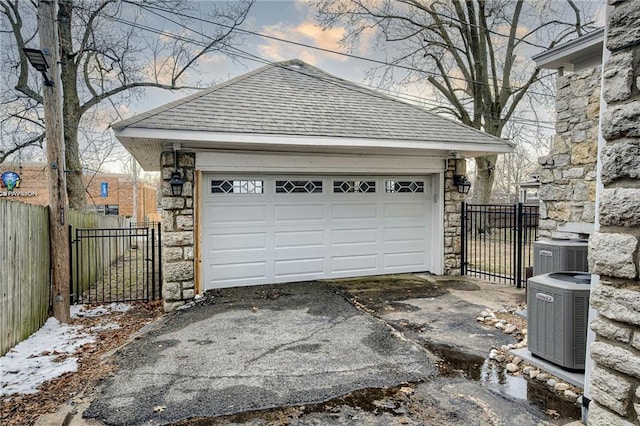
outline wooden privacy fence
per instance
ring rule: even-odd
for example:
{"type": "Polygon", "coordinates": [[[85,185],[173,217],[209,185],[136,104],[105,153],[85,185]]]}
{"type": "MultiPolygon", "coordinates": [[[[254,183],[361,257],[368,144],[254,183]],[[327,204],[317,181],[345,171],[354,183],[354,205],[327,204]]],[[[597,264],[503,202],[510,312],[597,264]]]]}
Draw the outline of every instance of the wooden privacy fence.
{"type": "Polygon", "coordinates": [[[2,332],[0,339],[0,355],[4,355],[14,345],[25,339],[42,326],[48,317],[49,307],[50,263],[49,230],[49,216],[47,207],[25,204],[16,201],[0,200],[0,219],[3,223],[0,227],[0,328],[2,332]]]}
{"type": "MultiPolygon", "coordinates": [[[[9,349],[29,336],[40,328],[48,318],[50,303],[50,251],[48,207],[26,204],[16,201],[0,200],[0,219],[2,223],[0,230],[0,356],[5,354],[9,349]]],[[[126,225],[126,218],[119,216],[104,216],[69,211],[69,222],[74,228],[120,228],[126,225]]]]}

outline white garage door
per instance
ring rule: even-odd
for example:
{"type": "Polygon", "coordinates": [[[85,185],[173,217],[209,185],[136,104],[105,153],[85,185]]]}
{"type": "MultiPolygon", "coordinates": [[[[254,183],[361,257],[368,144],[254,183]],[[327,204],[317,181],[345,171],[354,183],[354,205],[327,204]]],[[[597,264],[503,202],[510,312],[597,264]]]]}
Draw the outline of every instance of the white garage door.
{"type": "Polygon", "coordinates": [[[204,289],[236,286],[394,273],[424,271],[428,269],[433,192],[431,177],[280,177],[276,176],[240,177],[204,175],[202,191],[201,266],[204,289]]]}

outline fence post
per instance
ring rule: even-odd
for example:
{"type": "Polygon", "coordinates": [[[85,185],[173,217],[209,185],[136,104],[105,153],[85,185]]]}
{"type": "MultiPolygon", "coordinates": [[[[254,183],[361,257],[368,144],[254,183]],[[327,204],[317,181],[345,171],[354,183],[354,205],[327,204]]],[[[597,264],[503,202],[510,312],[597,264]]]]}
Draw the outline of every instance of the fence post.
{"type": "Polygon", "coordinates": [[[155,300],[156,282],[155,270],[156,265],[156,261],[155,238],[155,229],[151,226],[149,226],[148,230],[151,229],[151,273],[152,289],[150,297],[147,291],[147,300],[155,300]]]}
{"type": "Polygon", "coordinates": [[[461,275],[466,275],[466,263],[467,265],[466,258],[466,204],[463,200],[461,203],[461,218],[460,216],[461,223],[460,227],[461,231],[461,235],[460,239],[461,243],[461,261],[460,259],[461,265],[460,264],[461,271],[461,275]]]}
{"type": "Polygon", "coordinates": [[[158,250],[157,254],[158,264],[158,289],[159,299],[162,299],[163,274],[162,248],[162,232],[161,230],[162,226],[160,222],[157,225],[157,232],[158,238],[157,236],[158,250]]]}
{"type": "Polygon", "coordinates": [[[522,257],[523,251],[523,203],[517,203],[516,228],[516,272],[515,276],[516,284],[516,288],[522,288],[522,282],[523,256],[522,257]]]}
{"type": "Polygon", "coordinates": [[[73,269],[73,238],[72,231],[73,227],[70,223],[68,226],[68,236],[69,258],[69,286],[70,304],[74,304],[74,298],[75,294],[73,290],[73,274],[74,276],[73,269]]]}

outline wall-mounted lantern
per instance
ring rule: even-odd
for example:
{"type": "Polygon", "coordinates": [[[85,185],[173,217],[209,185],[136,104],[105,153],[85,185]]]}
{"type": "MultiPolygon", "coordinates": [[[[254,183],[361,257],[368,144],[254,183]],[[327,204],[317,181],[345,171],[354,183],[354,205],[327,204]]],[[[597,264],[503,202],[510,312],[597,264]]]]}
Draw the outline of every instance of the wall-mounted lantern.
{"type": "Polygon", "coordinates": [[[455,163],[455,170],[453,178],[454,185],[457,186],[458,193],[464,194],[468,194],[470,190],[471,186],[471,182],[467,178],[465,175],[458,174],[458,161],[454,159],[455,163]]]}
{"type": "Polygon", "coordinates": [[[171,187],[172,196],[177,197],[182,195],[184,180],[181,174],[177,169],[178,159],[178,151],[174,149],[174,170],[171,174],[171,177],[169,183],[171,187]]]}

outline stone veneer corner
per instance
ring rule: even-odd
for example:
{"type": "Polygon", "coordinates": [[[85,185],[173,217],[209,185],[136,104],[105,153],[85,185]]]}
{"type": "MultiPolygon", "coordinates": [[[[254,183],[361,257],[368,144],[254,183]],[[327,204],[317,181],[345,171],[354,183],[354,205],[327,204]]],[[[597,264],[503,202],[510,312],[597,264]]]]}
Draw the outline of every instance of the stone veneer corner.
{"type": "Polygon", "coordinates": [[[601,122],[602,133],[607,144],[601,148],[600,159],[602,166],[601,178],[604,188],[599,193],[599,231],[590,237],[589,262],[591,272],[600,275],[599,283],[590,298],[591,306],[598,310],[599,318],[590,325],[596,336],[595,341],[590,347],[593,364],[590,383],[592,400],[589,406],[588,425],[640,425],[640,193],[640,0],[608,0],[614,8],[610,11],[607,27],[607,47],[611,53],[603,71],[603,98],[608,103],[601,122]]]}
{"type": "Polygon", "coordinates": [[[445,174],[444,197],[444,275],[457,276],[461,275],[461,207],[462,203],[465,199],[465,194],[461,194],[457,191],[457,187],[453,182],[453,178],[456,168],[456,161],[458,173],[462,174],[466,174],[466,161],[462,159],[458,160],[448,160],[445,174]]]}
{"type": "Polygon", "coordinates": [[[173,197],[169,181],[174,170],[174,152],[163,152],[161,157],[162,173],[162,225],[163,237],[162,241],[163,283],[162,295],[165,311],[171,311],[184,304],[195,297],[194,276],[194,261],[193,250],[195,238],[194,231],[194,202],[193,195],[195,160],[195,153],[178,153],[177,168],[184,180],[182,196],[178,197],[173,197]]]}

